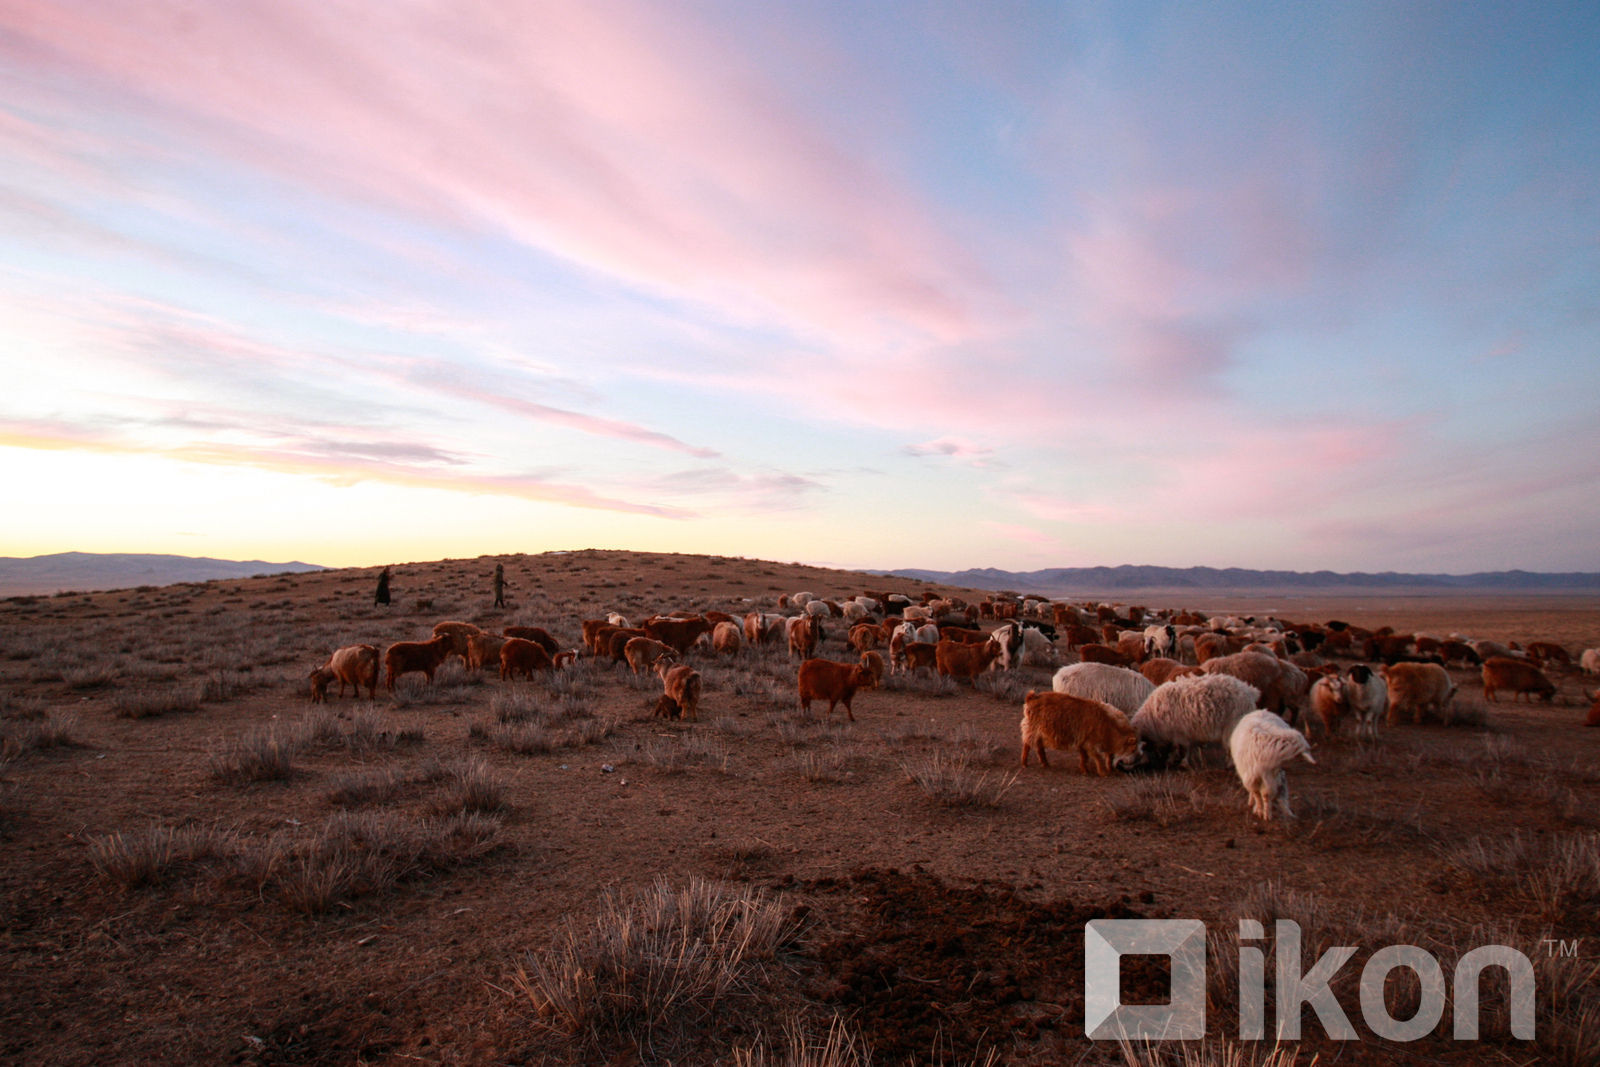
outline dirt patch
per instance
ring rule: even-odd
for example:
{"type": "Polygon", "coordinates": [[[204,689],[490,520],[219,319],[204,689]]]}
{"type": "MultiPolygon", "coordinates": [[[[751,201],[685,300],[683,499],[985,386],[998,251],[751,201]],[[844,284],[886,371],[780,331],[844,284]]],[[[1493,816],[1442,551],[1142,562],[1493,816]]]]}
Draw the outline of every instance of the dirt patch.
{"type": "MultiPolygon", "coordinates": [[[[817,999],[848,1015],[883,1063],[922,1062],[935,1051],[958,1062],[979,1061],[991,1049],[1025,1043],[1041,1051],[1065,1051],[1067,1038],[1080,1036],[1083,1013],[1084,924],[1094,918],[1139,919],[1147,914],[1123,897],[1096,903],[1033,899],[1005,881],[956,886],[924,871],[887,868],[809,882],[800,887],[827,916],[807,954],[821,968],[812,988],[817,999]]],[[[1168,998],[1169,978],[1158,965],[1141,959],[1123,968],[1124,1003],[1162,1003],[1168,998]]]]}

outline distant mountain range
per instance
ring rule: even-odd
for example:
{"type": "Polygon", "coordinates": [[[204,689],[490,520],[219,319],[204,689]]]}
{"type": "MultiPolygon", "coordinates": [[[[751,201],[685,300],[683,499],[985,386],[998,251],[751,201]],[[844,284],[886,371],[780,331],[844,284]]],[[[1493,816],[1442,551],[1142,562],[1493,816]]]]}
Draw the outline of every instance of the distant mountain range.
{"type": "Polygon", "coordinates": [[[1114,567],[1055,568],[1015,573],[987,567],[954,572],[914,569],[883,572],[891,575],[970,588],[1063,595],[1141,590],[1251,591],[1283,591],[1301,589],[1325,591],[1373,591],[1396,590],[1500,592],[1600,592],[1600,572],[1539,573],[1516,570],[1456,575],[1385,572],[1375,573],[1298,572],[1199,567],[1181,568],[1127,565],[1114,567]]]}
{"type": "Polygon", "coordinates": [[[63,591],[89,591],[249,577],[264,574],[317,571],[326,569],[316,565],[298,562],[237,561],[158,554],[106,554],[69,552],[24,558],[0,557],[0,596],[52,594],[63,591]]]}

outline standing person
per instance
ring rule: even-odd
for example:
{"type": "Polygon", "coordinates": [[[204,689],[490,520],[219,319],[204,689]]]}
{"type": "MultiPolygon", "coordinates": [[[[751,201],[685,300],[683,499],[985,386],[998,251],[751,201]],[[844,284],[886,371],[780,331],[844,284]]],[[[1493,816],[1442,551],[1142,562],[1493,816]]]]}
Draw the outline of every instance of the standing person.
{"type": "Polygon", "coordinates": [[[391,569],[386,566],[379,576],[375,597],[375,604],[387,606],[391,603],[390,588],[391,569]]]}
{"type": "Polygon", "coordinates": [[[501,608],[505,606],[504,598],[505,580],[503,563],[497,563],[493,575],[494,608],[501,608]]]}

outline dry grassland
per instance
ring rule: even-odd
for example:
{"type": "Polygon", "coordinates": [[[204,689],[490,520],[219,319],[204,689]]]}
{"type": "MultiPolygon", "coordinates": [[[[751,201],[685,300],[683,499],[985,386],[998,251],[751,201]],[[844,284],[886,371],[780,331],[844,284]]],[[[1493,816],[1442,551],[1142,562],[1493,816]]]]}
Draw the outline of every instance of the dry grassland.
{"type": "MultiPolygon", "coordinates": [[[[390,608],[373,605],[374,568],[0,602],[0,1061],[19,1064],[970,1063],[1595,1063],[1600,1056],[1600,730],[1584,730],[1583,678],[1563,672],[1555,705],[1485,704],[1470,672],[1456,670],[1458,723],[1387,728],[1376,747],[1335,739],[1290,773],[1297,820],[1278,826],[1253,821],[1230,768],[1088,779],[1067,756],[1017,771],[1021,696],[1050,682],[1042,668],[965,685],[901,678],[857,696],[855,724],[801,714],[784,649],[691,655],[706,687],[698,723],[651,719],[660,681],[588,659],[560,675],[510,683],[449,663],[430,686],[417,674],[378,698],[310,704],[305,676],[337,646],[425,639],[436,620],[544,627],[574,647],[580,620],[614,610],[633,618],[674,609],[772,610],[780,592],[921,591],[921,583],[751,560],[591,551],[398,565],[390,608]],[[1237,1027],[1236,932],[1240,917],[1298,919],[1309,947],[1360,946],[1334,989],[1360,1027],[1354,977],[1367,953],[1394,942],[1424,945],[1449,966],[1465,949],[1495,941],[1522,949],[1539,968],[1538,1039],[1508,1036],[1502,983],[1486,982],[1483,1043],[1450,1041],[1450,1019],[1414,1045],[1328,1041],[1310,1011],[1303,1046],[1228,1048],[1237,1027]],[[1094,1044],[1083,1037],[1083,923],[1093,917],[1203,918],[1212,934],[1209,1043],[1146,1050],[1094,1044]],[[491,610],[490,573],[505,563],[511,606],[491,610]]],[[[1600,643],[1600,603],[1578,598],[1193,598],[1165,605],[1562,643],[1574,651],[1600,643]]],[[[1123,975],[1127,997],[1161,999],[1164,977],[1135,965],[1123,975]]],[[[1391,1000],[1401,1018],[1416,992],[1398,979],[1391,1000]]],[[[851,659],[835,623],[822,654],[851,659]]]]}

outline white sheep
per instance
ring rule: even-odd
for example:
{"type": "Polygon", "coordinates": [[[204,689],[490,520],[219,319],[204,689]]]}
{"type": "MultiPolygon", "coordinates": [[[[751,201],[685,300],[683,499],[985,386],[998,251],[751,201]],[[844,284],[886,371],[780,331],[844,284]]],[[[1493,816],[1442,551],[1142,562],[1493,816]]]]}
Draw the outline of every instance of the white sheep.
{"type": "Polygon", "coordinates": [[[1285,766],[1298,757],[1315,764],[1307,739],[1274,712],[1258,709],[1240,718],[1228,738],[1228,747],[1240,780],[1249,795],[1249,806],[1252,813],[1263,820],[1272,821],[1274,811],[1280,811],[1285,818],[1292,818],[1285,766]]]}
{"type": "Polygon", "coordinates": [[[789,599],[790,606],[799,609],[803,609],[806,604],[816,599],[815,593],[807,592],[799,592],[792,595],[789,599]]]}
{"type": "Polygon", "coordinates": [[[1365,665],[1355,665],[1350,668],[1344,687],[1346,702],[1357,723],[1357,737],[1376,741],[1378,720],[1386,715],[1389,701],[1388,687],[1383,676],[1365,665]]]}
{"type": "Polygon", "coordinates": [[[1085,662],[1061,667],[1054,675],[1052,681],[1053,691],[1099,701],[1117,708],[1129,715],[1134,715],[1157,687],[1139,672],[1109,664],[1085,662]]]}
{"type": "Polygon", "coordinates": [[[1169,624],[1147,626],[1144,631],[1145,658],[1175,658],[1178,650],[1178,636],[1175,627],[1169,624]]]}
{"type": "Polygon", "coordinates": [[[1021,631],[1023,643],[1020,662],[1025,666],[1055,667],[1059,662],[1059,654],[1054,644],[1044,632],[1033,626],[1024,626],[1021,631]]]}
{"type": "Polygon", "coordinates": [[[1584,674],[1589,675],[1600,674],[1600,648],[1590,648],[1585,650],[1580,654],[1579,661],[1580,668],[1584,674]]]}
{"type": "Polygon", "coordinates": [[[1155,688],[1145,700],[1131,720],[1140,737],[1158,750],[1178,749],[1181,762],[1186,762],[1191,747],[1207,743],[1225,743],[1235,723],[1255,708],[1261,694],[1255,687],[1231,675],[1213,674],[1179,678],[1155,688]]]}
{"type": "Polygon", "coordinates": [[[857,601],[845,601],[841,606],[842,617],[847,627],[867,618],[870,614],[868,609],[857,601]]]}

